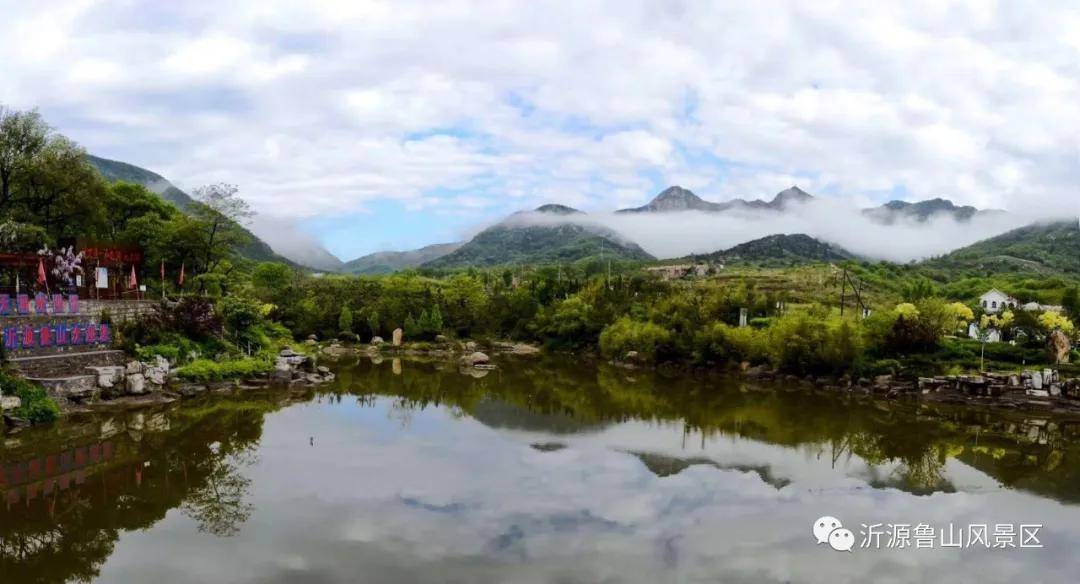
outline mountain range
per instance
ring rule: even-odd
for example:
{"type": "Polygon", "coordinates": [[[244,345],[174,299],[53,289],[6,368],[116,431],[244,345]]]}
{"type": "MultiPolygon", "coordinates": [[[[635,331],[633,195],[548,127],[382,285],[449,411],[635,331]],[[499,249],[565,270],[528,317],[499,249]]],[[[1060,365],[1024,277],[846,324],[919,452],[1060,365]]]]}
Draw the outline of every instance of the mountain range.
{"type": "MultiPolygon", "coordinates": [[[[660,213],[690,211],[717,213],[732,211],[763,211],[782,212],[794,210],[797,205],[807,204],[816,198],[795,185],[780,192],[771,201],[735,199],[719,203],[704,200],[689,190],[679,186],[673,186],[664,190],[643,206],[619,210],[615,213],[660,213]]],[[[937,198],[913,203],[894,200],[877,207],[863,209],[862,213],[881,224],[890,225],[902,220],[925,222],[936,217],[949,217],[960,222],[965,222],[984,214],[1004,213],[996,210],[982,210],[969,206],[959,206],[946,199],[937,198]]]]}
{"type": "Polygon", "coordinates": [[[774,211],[781,212],[790,208],[794,204],[800,204],[812,200],[813,196],[795,186],[780,192],[771,201],[735,199],[721,203],[706,201],[689,190],[679,186],[673,186],[664,190],[648,203],[639,207],[618,210],[617,213],[657,213],[687,211],[722,212],[729,211],[774,211]]]}
{"type": "MultiPolygon", "coordinates": [[[[242,256],[259,261],[281,261],[317,270],[358,274],[383,274],[414,267],[437,268],[566,262],[599,258],[646,261],[656,259],[628,238],[589,219],[586,213],[565,205],[547,204],[530,211],[515,213],[464,242],[433,244],[416,250],[380,251],[344,263],[309,236],[277,237],[274,248],[247,229],[251,241],[238,251],[242,256]]],[[[1021,268],[1039,266],[1052,271],[1080,271],[1080,252],[1068,259],[1061,254],[1076,242],[1075,228],[1070,232],[1068,224],[1049,224],[1017,230],[953,252],[934,261],[939,264],[972,267],[1021,268]]],[[[796,185],[780,192],[770,200],[734,199],[722,202],[707,201],[681,186],[670,186],[643,206],[617,210],[616,215],[659,214],[693,211],[709,213],[738,213],[779,214],[797,212],[798,207],[816,199],[796,185]]],[[[776,234],[696,257],[725,262],[760,262],[779,264],[848,259],[856,256],[848,251],[801,233],[776,234]]],[[[947,199],[938,198],[915,202],[891,201],[880,206],[860,210],[865,216],[882,225],[910,222],[923,223],[942,216],[966,223],[977,217],[1004,212],[957,205],[947,199]]],[[[197,203],[190,196],[157,173],[127,163],[88,155],[89,162],[109,181],[123,180],[143,185],[184,210],[197,203]]],[[[263,225],[261,231],[280,235],[285,228],[263,225]]]]}

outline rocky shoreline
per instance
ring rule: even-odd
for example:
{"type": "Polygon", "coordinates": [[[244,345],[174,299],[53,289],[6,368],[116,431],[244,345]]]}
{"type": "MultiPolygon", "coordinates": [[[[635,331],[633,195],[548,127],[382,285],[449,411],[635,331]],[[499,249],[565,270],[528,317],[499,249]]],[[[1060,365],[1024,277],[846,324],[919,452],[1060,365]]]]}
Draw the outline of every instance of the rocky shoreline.
{"type": "Polygon", "coordinates": [[[745,378],[765,382],[779,382],[890,399],[915,399],[926,402],[976,406],[1067,415],[1080,415],[1080,378],[1062,379],[1054,369],[1027,370],[1017,373],[1003,373],[991,372],[980,375],[957,375],[911,378],[902,378],[891,375],[882,375],[871,378],[855,378],[844,376],[838,378],[786,375],[760,367],[742,367],[741,372],[745,378]]]}

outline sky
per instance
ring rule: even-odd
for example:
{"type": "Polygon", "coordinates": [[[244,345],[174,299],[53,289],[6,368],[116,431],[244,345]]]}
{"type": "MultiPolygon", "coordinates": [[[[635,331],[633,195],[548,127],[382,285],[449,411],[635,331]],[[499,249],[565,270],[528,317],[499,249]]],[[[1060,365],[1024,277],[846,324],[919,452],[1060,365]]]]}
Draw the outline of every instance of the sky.
{"type": "Polygon", "coordinates": [[[115,0],[0,0],[0,103],[19,109],[37,108],[54,127],[95,154],[152,169],[186,190],[218,181],[237,184],[273,235],[313,237],[344,260],[381,249],[406,249],[460,238],[514,211],[556,201],[593,212],[640,205],[670,184],[685,186],[708,200],[768,198],[794,184],[817,195],[856,206],[940,196],[984,208],[1033,209],[1075,214],[1080,206],[1080,7],[1074,3],[974,2],[796,2],[468,1],[240,0],[210,3],[115,0]]]}

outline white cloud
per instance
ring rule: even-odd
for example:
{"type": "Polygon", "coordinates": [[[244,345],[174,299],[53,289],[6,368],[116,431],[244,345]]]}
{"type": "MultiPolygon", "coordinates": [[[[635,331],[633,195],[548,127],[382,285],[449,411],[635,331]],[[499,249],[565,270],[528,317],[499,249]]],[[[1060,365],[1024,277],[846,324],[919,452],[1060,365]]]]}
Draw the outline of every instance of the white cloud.
{"type": "Polygon", "coordinates": [[[1080,16],[1066,3],[1022,11],[1009,5],[924,2],[856,7],[793,2],[636,4],[596,0],[540,9],[524,2],[291,2],[239,0],[226,8],[116,0],[95,3],[57,0],[16,5],[0,24],[4,85],[0,100],[17,107],[39,107],[53,123],[94,152],[149,167],[187,188],[218,179],[238,183],[262,214],[284,217],[326,216],[363,209],[376,199],[402,199],[415,208],[466,207],[482,219],[551,200],[596,210],[641,203],[667,184],[681,181],[711,198],[767,196],[795,182],[816,193],[868,203],[898,192],[911,199],[941,196],[980,206],[1076,212],[1080,179],[1080,54],[1073,29],[1080,16]]]}

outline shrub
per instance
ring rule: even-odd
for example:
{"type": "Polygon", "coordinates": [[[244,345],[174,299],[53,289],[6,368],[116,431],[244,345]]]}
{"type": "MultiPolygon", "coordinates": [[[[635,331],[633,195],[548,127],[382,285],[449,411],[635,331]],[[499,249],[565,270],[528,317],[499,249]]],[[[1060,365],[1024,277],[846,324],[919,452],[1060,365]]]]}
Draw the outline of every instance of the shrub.
{"type": "Polygon", "coordinates": [[[251,377],[271,372],[273,367],[269,360],[257,358],[243,358],[241,359],[218,361],[207,359],[197,359],[189,364],[177,369],[177,376],[187,381],[202,382],[219,381],[251,377]]]}
{"type": "Polygon", "coordinates": [[[141,361],[151,361],[157,356],[163,357],[171,363],[175,363],[179,362],[181,354],[181,348],[175,345],[165,344],[156,344],[143,347],[138,347],[135,352],[137,358],[141,361]]]}
{"type": "Polygon", "coordinates": [[[601,353],[610,358],[620,358],[630,351],[636,351],[642,360],[648,362],[655,361],[659,355],[665,355],[665,346],[671,342],[671,332],[655,323],[636,321],[626,317],[622,317],[604,329],[600,335],[599,340],[601,353]]]}
{"type": "Polygon", "coordinates": [[[765,334],[755,328],[749,327],[733,327],[721,322],[717,322],[695,335],[694,344],[694,359],[699,362],[760,362],[766,359],[765,340],[765,334]]]}
{"type": "Polygon", "coordinates": [[[21,407],[14,412],[17,417],[29,420],[32,424],[55,421],[59,416],[60,409],[56,402],[48,396],[44,388],[34,384],[20,377],[0,372],[0,386],[4,387],[4,395],[15,395],[21,399],[21,407]]]}
{"type": "Polygon", "coordinates": [[[769,351],[773,363],[778,369],[799,374],[839,373],[857,365],[863,358],[863,340],[859,328],[850,320],[834,316],[828,317],[818,312],[792,312],[778,319],[768,332],[769,351]]]}

